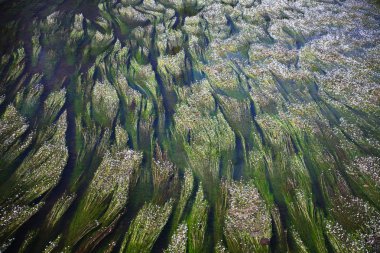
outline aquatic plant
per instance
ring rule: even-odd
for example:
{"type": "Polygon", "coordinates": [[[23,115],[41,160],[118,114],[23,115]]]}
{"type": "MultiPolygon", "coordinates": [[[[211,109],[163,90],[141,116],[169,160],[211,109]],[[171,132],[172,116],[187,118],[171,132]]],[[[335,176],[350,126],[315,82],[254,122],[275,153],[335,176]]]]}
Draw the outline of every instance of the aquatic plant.
{"type": "Polygon", "coordinates": [[[48,246],[47,244],[43,252],[44,253],[50,253],[54,251],[57,247],[59,242],[60,241],[62,236],[60,235],[53,241],[49,241],[48,246]]]}
{"type": "Polygon", "coordinates": [[[119,125],[118,124],[115,128],[115,134],[116,144],[119,149],[126,147],[129,139],[127,131],[119,125]]]}
{"type": "Polygon", "coordinates": [[[51,123],[57,119],[55,118],[64,104],[66,99],[66,89],[62,89],[58,91],[55,91],[50,94],[49,95],[44,102],[44,119],[46,123],[47,124],[51,123]]]}
{"type": "Polygon", "coordinates": [[[170,200],[162,206],[157,205],[150,203],[143,206],[135,218],[132,222],[126,234],[122,244],[120,252],[150,252],[154,244],[161,232],[167,221],[172,210],[172,201],[170,200]]]}
{"type": "Polygon", "coordinates": [[[346,196],[342,195],[335,199],[335,206],[331,208],[332,214],[336,221],[333,224],[330,220],[326,222],[326,227],[333,243],[333,247],[337,250],[344,252],[347,250],[354,250],[358,252],[367,252],[376,251],[378,234],[380,229],[379,219],[380,215],[379,211],[361,199],[353,196],[346,196]]]}
{"type": "MultiPolygon", "coordinates": [[[[194,93],[185,99],[187,103],[183,103],[178,107],[174,116],[176,124],[176,129],[182,138],[189,161],[190,165],[195,172],[204,179],[208,178],[217,179],[220,161],[220,157],[223,153],[234,149],[235,143],[235,138],[234,133],[229,126],[219,109],[213,114],[213,99],[207,82],[194,85],[194,93]]],[[[186,89],[183,94],[186,96],[186,89]]]]}
{"type": "Polygon", "coordinates": [[[226,239],[229,252],[267,252],[268,250],[269,239],[271,238],[271,219],[268,211],[256,188],[251,185],[240,182],[236,183],[232,183],[228,187],[229,203],[226,215],[225,222],[224,232],[226,239]]]}
{"type": "MultiPolygon", "coordinates": [[[[186,168],[180,194],[177,206],[174,215],[173,220],[173,224],[177,224],[178,225],[183,216],[185,208],[193,191],[194,183],[194,177],[191,170],[186,168]]],[[[175,225],[172,227],[176,227],[175,225]]]]}
{"type": "Polygon", "coordinates": [[[21,164],[12,175],[1,187],[3,194],[0,199],[1,207],[1,228],[0,239],[9,238],[15,231],[44,205],[43,201],[39,200],[44,194],[50,190],[57,184],[66,163],[68,155],[64,135],[67,127],[66,120],[66,113],[63,113],[57,122],[47,130],[51,133],[50,137],[26,157],[24,163],[21,164]]]}
{"type": "Polygon", "coordinates": [[[170,196],[171,192],[176,185],[178,178],[178,174],[177,169],[174,164],[167,160],[166,154],[162,152],[157,144],[155,151],[156,160],[154,159],[152,164],[152,168],[153,188],[156,194],[160,196],[160,199],[166,195],[170,196]]]}
{"type": "Polygon", "coordinates": [[[165,251],[165,253],[184,253],[186,252],[187,236],[187,230],[188,232],[187,226],[186,224],[182,224],[180,225],[179,225],[175,233],[171,238],[170,243],[168,247],[165,251]]]}
{"type": "Polygon", "coordinates": [[[3,229],[0,235],[3,241],[9,240],[11,235],[25,222],[33,215],[35,214],[44,203],[40,203],[40,204],[32,206],[26,205],[18,205],[6,206],[1,208],[1,215],[0,220],[1,222],[0,227],[3,229]]]}
{"type": "Polygon", "coordinates": [[[100,83],[102,82],[96,82],[93,89],[92,100],[92,105],[94,117],[101,125],[106,126],[111,126],[112,122],[116,115],[118,107],[119,102],[116,91],[108,82],[100,83]]]}
{"type": "Polygon", "coordinates": [[[1,66],[0,64],[1,69],[6,75],[4,76],[4,80],[2,80],[3,85],[0,86],[0,94],[4,95],[7,90],[11,90],[13,89],[9,86],[15,82],[16,82],[18,77],[20,77],[25,66],[25,48],[21,47],[8,54],[5,54],[1,59],[1,66]]]}
{"type": "Polygon", "coordinates": [[[68,155],[65,141],[66,121],[66,113],[64,112],[53,126],[49,127],[47,133],[51,133],[48,139],[26,157],[24,163],[20,165],[6,184],[11,184],[16,183],[13,187],[9,188],[2,197],[2,202],[8,198],[17,199],[17,202],[12,202],[15,204],[17,203],[28,202],[39,197],[54,186],[58,181],[62,171],[66,163],[68,155]],[[12,196],[13,193],[17,196],[12,196]]]}
{"type": "Polygon", "coordinates": [[[0,145],[0,152],[2,153],[1,164],[1,168],[5,169],[7,164],[11,162],[26,149],[29,145],[31,141],[32,134],[23,142],[18,139],[25,133],[29,126],[26,121],[26,119],[21,116],[14,106],[9,105],[6,110],[2,116],[0,122],[0,138],[2,141],[0,145]]]}
{"type": "Polygon", "coordinates": [[[28,246],[29,248],[32,242],[38,234],[39,230],[38,228],[37,230],[33,230],[28,232],[25,238],[25,239],[20,247],[20,252],[27,252],[28,248],[28,246]]]}
{"type": "Polygon", "coordinates": [[[218,242],[216,246],[215,247],[215,252],[218,253],[226,253],[228,252],[226,248],[224,247],[222,242],[218,242]]]}
{"type": "Polygon", "coordinates": [[[199,184],[199,186],[193,206],[189,216],[187,220],[188,232],[188,252],[201,252],[205,250],[204,245],[206,236],[205,231],[206,233],[208,214],[209,210],[209,206],[207,202],[204,198],[204,192],[203,194],[202,184],[199,184]]]}
{"type": "Polygon", "coordinates": [[[38,109],[39,101],[41,97],[44,88],[42,87],[44,86],[39,83],[42,75],[37,75],[37,74],[32,77],[32,80],[30,86],[22,89],[17,93],[15,100],[15,106],[21,114],[22,115],[28,119],[34,118],[33,117],[38,109]]]}
{"type": "Polygon", "coordinates": [[[140,153],[127,149],[111,153],[106,153],[90,184],[79,205],[76,214],[72,220],[66,242],[68,246],[74,245],[83,238],[95,228],[99,226],[106,228],[112,226],[112,222],[119,217],[126,205],[128,198],[129,189],[133,187],[136,182],[142,157],[140,153]]]}
{"type": "Polygon", "coordinates": [[[56,0],[47,4],[42,1],[1,1],[0,77],[0,251],[19,252],[146,252],[157,251],[176,252],[377,252],[379,236],[379,164],[380,150],[379,111],[380,33],[378,5],[373,0],[317,1],[226,0],[218,1],[196,0],[172,0],[68,1],[56,0]]]}
{"type": "Polygon", "coordinates": [[[71,195],[69,195],[65,193],[62,197],[60,197],[54,205],[48,215],[47,219],[47,223],[46,227],[53,228],[62,217],[75,199],[75,194],[71,195]]]}

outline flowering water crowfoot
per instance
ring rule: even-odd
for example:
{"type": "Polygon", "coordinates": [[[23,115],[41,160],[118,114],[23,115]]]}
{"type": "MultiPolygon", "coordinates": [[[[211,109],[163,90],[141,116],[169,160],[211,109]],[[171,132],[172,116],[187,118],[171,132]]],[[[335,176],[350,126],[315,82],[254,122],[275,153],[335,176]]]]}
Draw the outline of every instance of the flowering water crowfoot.
{"type": "Polygon", "coordinates": [[[188,253],[202,252],[204,249],[203,245],[206,237],[205,231],[206,233],[208,214],[209,210],[209,206],[207,202],[204,198],[203,187],[202,189],[202,184],[199,184],[198,189],[193,207],[187,221],[188,229],[188,253]]]}
{"type": "Polygon", "coordinates": [[[372,0],[275,0],[119,0],[61,1],[1,1],[0,77],[0,251],[21,252],[176,252],[372,252],[378,252],[380,198],[379,194],[380,106],[380,44],[379,5],[372,0]]]}
{"type": "Polygon", "coordinates": [[[0,199],[0,208],[2,211],[0,217],[1,222],[0,239],[8,238],[14,233],[16,229],[24,223],[44,205],[43,201],[38,199],[54,187],[58,182],[67,160],[68,154],[64,136],[67,127],[66,118],[66,112],[64,112],[55,124],[49,127],[47,132],[51,134],[45,142],[41,143],[39,147],[31,152],[25,159],[24,163],[22,163],[12,175],[1,187],[3,194],[0,199]]]}
{"type": "Polygon", "coordinates": [[[117,110],[119,101],[117,95],[116,90],[107,82],[102,83],[100,82],[96,82],[93,91],[92,102],[94,117],[98,119],[100,124],[107,126],[113,123],[112,121],[116,115],[117,110]]]}
{"type": "Polygon", "coordinates": [[[174,185],[171,184],[175,184],[178,178],[177,171],[177,169],[174,164],[169,161],[166,160],[166,154],[162,152],[158,145],[156,145],[156,159],[153,160],[152,168],[152,172],[153,182],[154,191],[162,195],[166,194],[161,191],[165,190],[166,192],[170,192],[170,187],[174,185]]]}
{"type": "MultiPolygon", "coordinates": [[[[107,152],[95,174],[78,207],[79,209],[72,222],[70,227],[70,231],[66,240],[67,245],[74,245],[81,239],[88,235],[93,228],[99,226],[105,228],[112,225],[122,212],[127,202],[128,198],[129,189],[135,185],[138,175],[142,158],[142,154],[125,148],[124,150],[111,153],[107,152]]],[[[96,233],[92,237],[97,237],[96,233]]],[[[87,239],[91,242],[91,237],[87,239]]],[[[82,242],[83,246],[87,242],[82,242]]]]}
{"type": "Polygon", "coordinates": [[[169,247],[165,250],[165,253],[186,253],[187,233],[188,229],[186,224],[183,224],[179,225],[175,233],[172,237],[170,241],[169,247]]]}
{"type": "Polygon", "coordinates": [[[144,205],[135,218],[132,222],[126,234],[120,250],[120,252],[126,252],[130,253],[135,252],[141,252],[143,253],[150,252],[154,244],[161,232],[167,221],[172,210],[172,200],[165,203],[165,205],[161,206],[150,203],[144,205]]]}
{"type": "Polygon", "coordinates": [[[271,237],[271,220],[270,215],[263,200],[257,190],[253,185],[247,184],[240,182],[233,182],[228,186],[229,204],[225,220],[224,232],[226,239],[229,251],[234,252],[268,252],[268,242],[271,237]]]}

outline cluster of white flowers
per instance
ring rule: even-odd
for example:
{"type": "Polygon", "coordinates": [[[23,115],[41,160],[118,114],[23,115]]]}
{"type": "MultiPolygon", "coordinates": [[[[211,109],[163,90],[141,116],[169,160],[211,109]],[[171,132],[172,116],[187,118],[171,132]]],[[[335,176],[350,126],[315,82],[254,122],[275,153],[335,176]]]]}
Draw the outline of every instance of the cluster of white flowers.
{"type": "Polygon", "coordinates": [[[102,16],[98,16],[96,19],[96,24],[100,26],[105,30],[107,30],[107,28],[108,28],[110,24],[108,20],[104,17],[102,16]]]}
{"type": "Polygon", "coordinates": [[[120,18],[126,21],[126,23],[133,24],[142,24],[146,22],[148,20],[146,15],[145,15],[140,11],[130,6],[126,7],[122,7],[117,10],[120,16],[120,18]]]}
{"type": "Polygon", "coordinates": [[[255,187],[249,184],[244,184],[240,182],[236,183],[232,183],[228,186],[229,200],[229,207],[227,213],[225,224],[225,230],[227,235],[236,236],[247,233],[252,237],[260,239],[264,237],[270,237],[271,221],[270,216],[266,208],[266,206],[255,187]]]}
{"type": "Polygon", "coordinates": [[[184,87],[178,90],[178,96],[181,101],[186,101],[186,102],[190,108],[195,108],[200,111],[202,115],[208,115],[211,111],[215,109],[215,103],[211,91],[212,90],[208,81],[206,79],[196,82],[189,87],[184,87]]]}
{"type": "Polygon", "coordinates": [[[59,242],[60,242],[62,236],[60,235],[53,241],[49,241],[44,250],[43,253],[50,253],[54,251],[57,247],[59,242]]]}
{"type": "MultiPolygon", "coordinates": [[[[127,185],[132,182],[132,178],[138,169],[142,159],[142,154],[138,152],[128,149],[124,149],[124,150],[117,152],[114,154],[107,152],[104,157],[102,162],[96,172],[89,188],[89,194],[93,194],[97,195],[102,198],[108,196],[112,191],[114,189],[118,187],[118,185],[127,185]]],[[[127,192],[122,193],[127,197],[127,192]]]]}
{"type": "Polygon", "coordinates": [[[372,206],[367,202],[360,198],[356,197],[350,197],[340,196],[332,211],[335,215],[340,225],[330,225],[330,232],[334,234],[340,240],[345,239],[340,243],[348,243],[348,246],[356,246],[364,252],[370,252],[376,247],[378,247],[378,240],[380,232],[380,213],[372,206]],[[351,245],[347,237],[353,237],[346,231],[354,231],[357,235],[356,237],[359,242],[350,241],[352,243],[360,245],[351,245]]]}
{"type": "Polygon", "coordinates": [[[76,14],[75,17],[73,27],[75,30],[80,31],[83,29],[83,23],[84,17],[82,13],[78,14],[76,14]]]}
{"type": "Polygon", "coordinates": [[[115,133],[116,145],[120,148],[125,148],[129,139],[127,131],[124,128],[119,125],[118,124],[115,128],[115,133]]]}
{"type": "Polygon", "coordinates": [[[354,160],[352,165],[347,168],[348,172],[350,172],[354,174],[358,173],[362,173],[366,176],[372,179],[374,183],[375,183],[377,187],[380,187],[380,157],[366,156],[364,157],[359,157],[354,160]]]}
{"type": "Polygon", "coordinates": [[[227,249],[223,246],[223,242],[221,240],[220,243],[219,241],[215,247],[215,252],[218,253],[228,253],[227,249]]]}
{"type": "Polygon", "coordinates": [[[0,245],[0,252],[5,252],[6,250],[12,243],[15,239],[16,238],[11,238],[6,241],[2,243],[4,244],[0,245]]]}
{"type": "Polygon", "coordinates": [[[37,212],[44,203],[40,202],[39,204],[30,206],[31,205],[23,205],[11,204],[4,206],[0,207],[0,234],[1,238],[6,238],[10,236],[25,222],[33,215],[37,212]]]}
{"type": "Polygon", "coordinates": [[[249,125],[252,119],[249,102],[247,99],[241,100],[231,98],[227,96],[219,96],[221,103],[226,114],[229,120],[230,121],[231,121],[235,128],[239,129],[241,133],[244,133],[245,131],[249,131],[249,125]]]}
{"type": "Polygon", "coordinates": [[[215,3],[205,7],[202,12],[202,14],[207,21],[208,22],[209,22],[212,35],[216,37],[217,38],[227,38],[228,36],[229,29],[227,25],[227,21],[226,17],[224,13],[224,5],[220,3],[215,3]]]}
{"type": "MultiPolygon", "coordinates": [[[[71,47],[75,47],[79,42],[80,44],[80,40],[83,39],[84,33],[84,29],[83,27],[84,17],[82,13],[80,14],[76,14],[74,18],[74,23],[73,23],[69,38],[68,43],[71,47]]],[[[96,35],[95,33],[95,39],[99,40],[99,35],[96,35]]]]}
{"type": "MultiPolygon", "coordinates": [[[[111,58],[109,59],[112,63],[112,68],[118,69],[123,67],[128,56],[129,47],[125,46],[122,46],[120,41],[117,39],[114,45],[113,50],[113,57],[109,57],[111,58]]],[[[121,78],[122,75],[121,74],[117,74],[117,79],[121,78]]]]}
{"type": "Polygon", "coordinates": [[[158,160],[154,160],[152,165],[152,169],[153,183],[155,189],[158,189],[166,184],[170,179],[176,175],[177,171],[177,169],[174,164],[169,161],[160,159],[158,160]]]}
{"type": "Polygon", "coordinates": [[[105,116],[107,121],[107,123],[109,123],[113,120],[116,115],[119,103],[119,101],[116,90],[115,89],[112,85],[107,82],[103,82],[103,83],[97,81],[94,86],[93,91],[92,97],[93,105],[93,110],[97,113],[98,117],[102,117],[105,116]]]}
{"type": "Polygon", "coordinates": [[[204,67],[204,70],[207,75],[209,81],[211,85],[215,85],[217,88],[228,91],[237,90],[239,90],[240,87],[239,78],[235,71],[234,70],[228,62],[218,62],[218,63],[211,66],[204,67]]]}
{"type": "Polygon", "coordinates": [[[97,30],[94,35],[93,40],[94,38],[94,43],[99,44],[104,44],[109,42],[113,39],[113,35],[112,34],[104,33],[101,32],[97,30]]]}
{"type": "Polygon", "coordinates": [[[183,73],[185,66],[185,54],[183,49],[176,54],[174,55],[169,55],[163,56],[158,59],[158,63],[160,71],[160,73],[164,76],[168,76],[168,74],[170,74],[168,80],[172,79],[170,77],[172,76],[176,78],[181,77],[179,76],[183,73]]]}
{"type": "Polygon", "coordinates": [[[186,253],[187,233],[188,229],[186,224],[183,224],[179,225],[175,233],[172,237],[168,248],[169,249],[165,250],[165,253],[186,253]]]}
{"type": "Polygon", "coordinates": [[[23,189],[28,189],[24,192],[21,190],[22,194],[22,198],[21,199],[27,203],[32,200],[39,197],[57,184],[68,159],[68,152],[65,139],[65,134],[67,126],[66,117],[66,112],[64,112],[59,119],[57,123],[49,128],[47,132],[53,132],[52,136],[46,136],[51,138],[43,143],[42,146],[29,155],[21,165],[15,172],[17,183],[14,189],[18,194],[20,189],[23,189]]]}
{"type": "Polygon", "coordinates": [[[364,236],[361,232],[355,235],[351,234],[344,229],[339,223],[330,221],[327,221],[325,226],[331,242],[332,242],[333,247],[334,247],[338,248],[335,250],[340,250],[343,252],[352,252],[350,251],[359,252],[368,252],[365,248],[365,244],[366,244],[364,236]]]}
{"type": "Polygon", "coordinates": [[[11,105],[7,107],[5,112],[2,116],[0,120],[0,138],[2,141],[0,144],[0,153],[4,154],[10,147],[27,129],[29,125],[26,123],[26,119],[21,116],[18,112],[14,106],[11,105]]]}
{"type": "Polygon", "coordinates": [[[58,19],[60,13],[58,12],[60,11],[55,11],[57,12],[54,12],[48,16],[46,17],[46,21],[49,26],[55,25],[58,19]]]}

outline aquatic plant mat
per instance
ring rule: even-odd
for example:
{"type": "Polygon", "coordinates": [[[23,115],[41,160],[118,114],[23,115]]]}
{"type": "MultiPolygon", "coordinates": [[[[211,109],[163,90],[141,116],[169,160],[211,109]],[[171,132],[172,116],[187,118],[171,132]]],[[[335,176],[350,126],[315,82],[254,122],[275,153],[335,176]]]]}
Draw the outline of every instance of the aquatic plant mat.
{"type": "Polygon", "coordinates": [[[0,0],[0,252],[92,252],[239,253],[284,252],[343,253],[380,252],[380,3],[372,0],[106,0],[0,0]]]}

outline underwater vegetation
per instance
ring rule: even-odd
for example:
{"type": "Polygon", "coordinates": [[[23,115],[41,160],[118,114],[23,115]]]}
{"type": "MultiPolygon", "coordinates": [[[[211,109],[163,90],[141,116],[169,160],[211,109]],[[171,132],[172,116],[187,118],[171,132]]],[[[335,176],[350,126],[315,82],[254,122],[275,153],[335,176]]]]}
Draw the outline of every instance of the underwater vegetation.
{"type": "Polygon", "coordinates": [[[111,0],[80,0],[28,1],[0,0],[0,252],[102,252],[229,253],[276,252],[354,253],[380,252],[380,4],[371,0],[111,0]]]}

